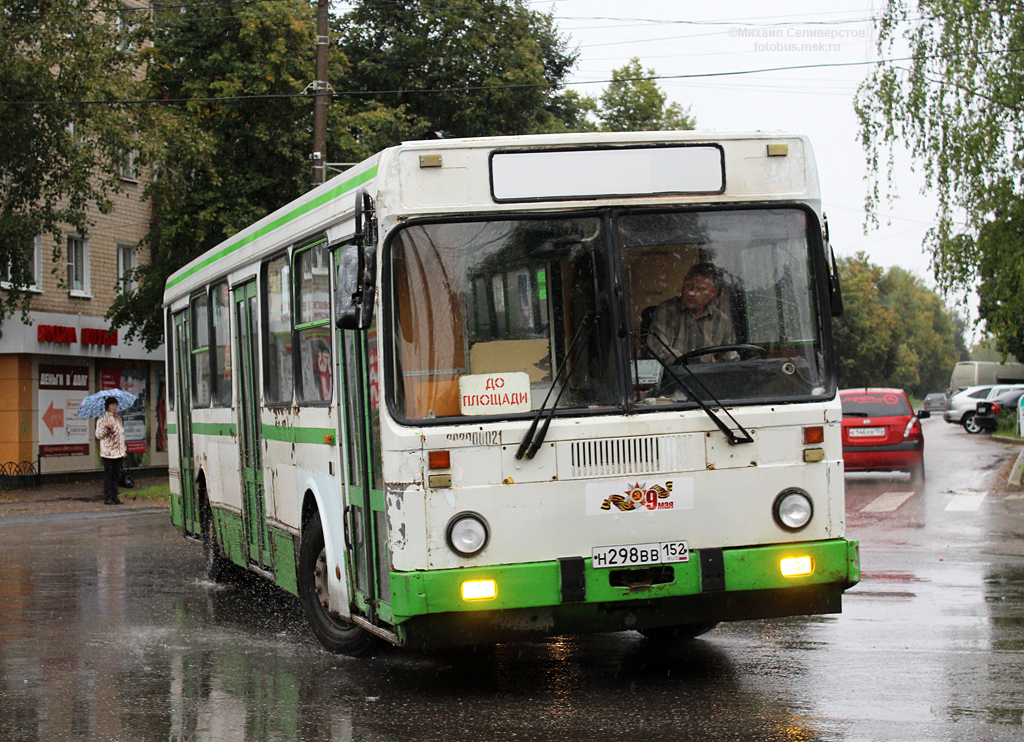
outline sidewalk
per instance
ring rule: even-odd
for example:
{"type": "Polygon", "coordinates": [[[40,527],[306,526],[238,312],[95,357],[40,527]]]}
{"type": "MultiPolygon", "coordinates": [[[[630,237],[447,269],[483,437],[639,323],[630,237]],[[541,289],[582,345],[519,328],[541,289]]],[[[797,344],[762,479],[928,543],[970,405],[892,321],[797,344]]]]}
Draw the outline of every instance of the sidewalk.
{"type": "Polygon", "coordinates": [[[97,479],[74,482],[44,484],[37,488],[9,490],[0,490],[0,521],[7,516],[38,515],[60,513],[85,513],[97,511],[112,513],[169,508],[167,493],[167,476],[137,477],[133,490],[122,489],[119,496],[123,505],[107,505],[103,504],[102,481],[97,479]]]}

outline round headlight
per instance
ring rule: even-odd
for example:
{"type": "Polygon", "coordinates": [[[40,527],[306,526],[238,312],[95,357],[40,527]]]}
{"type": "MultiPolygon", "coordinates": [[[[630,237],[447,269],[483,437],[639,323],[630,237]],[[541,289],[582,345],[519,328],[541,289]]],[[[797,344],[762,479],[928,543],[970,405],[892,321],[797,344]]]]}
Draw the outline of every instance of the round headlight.
{"type": "Polygon", "coordinates": [[[787,489],[779,494],[776,498],[773,507],[773,517],[779,526],[788,531],[797,531],[805,527],[810,521],[813,515],[813,504],[808,494],[802,490],[796,489],[787,489]]]}
{"type": "Polygon", "coordinates": [[[456,515],[450,520],[446,530],[446,539],[450,548],[461,556],[472,556],[480,552],[486,546],[488,539],[488,530],[485,522],[482,517],[475,513],[465,512],[456,515]]]}

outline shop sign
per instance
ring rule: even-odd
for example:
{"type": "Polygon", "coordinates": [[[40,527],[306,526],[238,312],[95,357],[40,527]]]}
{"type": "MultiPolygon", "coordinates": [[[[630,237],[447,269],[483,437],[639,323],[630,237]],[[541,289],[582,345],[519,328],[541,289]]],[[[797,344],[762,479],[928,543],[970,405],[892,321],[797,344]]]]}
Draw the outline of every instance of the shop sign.
{"type": "Polygon", "coordinates": [[[89,367],[39,364],[39,417],[37,426],[39,431],[39,453],[40,457],[88,455],[89,447],[90,420],[78,417],[76,413],[83,399],[88,395],[89,383],[89,367]]]}

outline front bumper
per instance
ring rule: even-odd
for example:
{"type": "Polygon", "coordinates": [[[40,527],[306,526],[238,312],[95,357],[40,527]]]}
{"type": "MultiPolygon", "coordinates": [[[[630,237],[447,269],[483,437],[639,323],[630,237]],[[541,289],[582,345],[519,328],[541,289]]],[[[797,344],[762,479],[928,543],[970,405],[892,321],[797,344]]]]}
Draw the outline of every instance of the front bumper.
{"type": "Polygon", "coordinates": [[[505,640],[530,636],[652,628],[708,621],[724,621],[841,612],[841,593],[860,580],[859,543],[839,539],[793,544],[691,551],[690,561],[655,568],[595,569],[588,558],[470,568],[390,574],[393,617],[403,643],[414,646],[440,646],[505,640]],[[498,592],[492,600],[466,601],[460,595],[464,580],[494,579],[498,592]],[[794,556],[811,556],[815,571],[798,577],[783,577],[779,560],[794,556]]]}

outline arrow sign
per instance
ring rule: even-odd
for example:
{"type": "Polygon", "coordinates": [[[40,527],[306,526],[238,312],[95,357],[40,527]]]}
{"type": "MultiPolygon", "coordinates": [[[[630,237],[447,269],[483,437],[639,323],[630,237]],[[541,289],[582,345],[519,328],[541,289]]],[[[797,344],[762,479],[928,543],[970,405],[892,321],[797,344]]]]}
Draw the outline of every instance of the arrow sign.
{"type": "Polygon", "coordinates": [[[47,410],[43,413],[42,420],[49,430],[52,437],[55,428],[64,428],[64,409],[55,409],[52,400],[47,410]]]}

